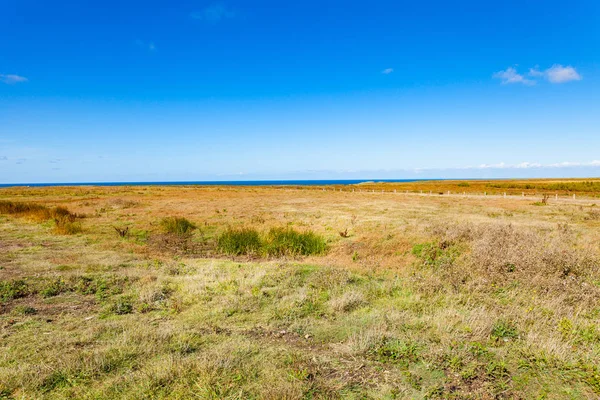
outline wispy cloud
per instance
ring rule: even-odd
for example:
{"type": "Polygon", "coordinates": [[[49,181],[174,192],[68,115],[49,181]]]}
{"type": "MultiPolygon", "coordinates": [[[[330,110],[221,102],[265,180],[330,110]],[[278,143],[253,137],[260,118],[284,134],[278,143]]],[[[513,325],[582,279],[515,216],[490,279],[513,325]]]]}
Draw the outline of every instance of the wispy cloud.
{"type": "Polygon", "coordinates": [[[194,12],[190,15],[193,19],[202,20],[209,23],[214,24],[218,23],[224,20],[235,18],[238,14],[236,10],[228,7],[222,2],[218,2],[210,5],[202,10],[198,12],[194,12]]]}
{"type": "MultiPolygon", "coordinates": [[[[541,71],[538,65],[529,69],[527,76],[530,78],[537,78],[544,79],[554,84],[563,83],[581,80],[582,76],[578,73],[574,67],[570,66],[564,66],[559,64],[555,64],[551,67],[541,71]]],[[[508,84],[519,83],[527,85],[535,85],[537,81],[534,79],[529,79],[524,75],[517,72],[516,68],[510,67],[505,70],[494,73],[492,78],[500,79],[503,84],[508,84]]]]}
{"type": "Polygon", "coordinates": [[[156,47],[154,43],[151,41],[145,41],[141,40],[137,39],[139,40],[135,40],[135,44],[141,48],[145,49],[152,52],[156,51],[156,47]]]}
{"type": "Polygon", "coordinates": [[[29,80],[25,77],[13,74],[0,74],[0,82],[7,84],[14,84],[19,83],[26,82],[29,80]]]}
{"type": "Polygon", "coordinates": [[[563,83],[571,81],[577,81],[582,79],[581,75],[571,66],[563,66],[559,64],[555,64],[550,68],[545,71],[545,75],[546,79],[552,83],[563,83]]]}
{"type": "Polygon", "coordinates": [[[4,161],[8,160],[7,156],[0,156],[0,161],[4,161]]]}
{"type": "Polygon", "coordinates": [[[381,73],[386,75],[390,74],[394,72],[394,69],[392,68],[387,68],[383,70],[382,69],[381,73]]]}
{"type": "Polygon", "coordinates": [[[535,85],[536,81],[528,79],[524,76],[518,73],[514,67],[509,67],[505,70],[499,71],[493,74],[493,78],[501,80],[502,84],[518,84],[531,85],[535,85]]]}

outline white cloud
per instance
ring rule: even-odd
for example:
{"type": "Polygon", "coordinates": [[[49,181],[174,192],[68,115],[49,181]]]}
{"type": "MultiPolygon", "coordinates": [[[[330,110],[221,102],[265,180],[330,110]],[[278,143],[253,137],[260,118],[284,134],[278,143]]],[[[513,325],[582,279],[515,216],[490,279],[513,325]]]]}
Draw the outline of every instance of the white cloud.
{"type": "Polygon", "coordinates": [[[501,80],[502,84],[513,84],[518,83],[526,85],[533,85],[537,82],[526,78],[522,75],[517,72],[515,68],[509,66],[506,70],[500,71],[493,74],[493,78],[501,80]]]}
{"type": "Polygon", "coordinates": [[[11,74],[0,74],[0,82],[2,82],[6,84],[14,84],[19,83],[26,82],[29,80],[28,79],[22,76],[11,74]]]}
{"type": "Polygon", "coordinates": [[[237,16],[236,11],[228,7],[223,3],[218,2],[211,5],[199,12],[195,12],[191,14],[192,18],[205,21],[211,23],[215,24],[227,19],[231,19],[237,16]]]}
{"type": "MultiPolygon", "coordinates": [[[[582,78],[573,66],[563,66],[559,64],[555,64],[551,67],[542,71],[537,65],[533,68],[529,68],[528,76],[536,78],[541,78],[545,79],[551,83],[565,83],[570,81],[581,80],[582,78]]],[[[509,68],[505,71],[500,71],[504,73],[510,70],[513,73],[520,77],[513,68],[509,68]]],[[[513,83],[511,82],[502,82],[505,83],[513,83]]]]}
{"type": "Polygon", "coordinates": [[[0,161],[4,161],[8,160],[7,156],[0,156],[0,161]]]}
{"type": "Polygon", "coordinates": [[[543,72],[539,70],[539,66],[535,66],[537,67],[531,68],[530,67],[529,71],[528,75],[534,77],[540,77],[544,76],[544,72],[543,72]]]}
{"type": "Polygon", "coordinates": [[[395,71],[394,70],[393,68],[387,68],[383,70],[382,69],[381,73],[386,75],[390,74],[395,71]]]}
{"type": "Polygon", "coordinates": [[[582,79],[581,75],[577,72],[575,68],[571,66],[563,66],[559,64],[554,64],[551,68],[547,69],[544,73],[545,78],[552,83],[563,83],[571,81],[577,81],[582,79]]]}

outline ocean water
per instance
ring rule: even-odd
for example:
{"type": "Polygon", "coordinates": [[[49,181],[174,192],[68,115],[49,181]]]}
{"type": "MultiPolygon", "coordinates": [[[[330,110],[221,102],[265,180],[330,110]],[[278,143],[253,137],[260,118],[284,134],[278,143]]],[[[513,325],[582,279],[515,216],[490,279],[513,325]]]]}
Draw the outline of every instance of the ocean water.
{"type": "Polygon", "coordinates": [[[0,184],[0,187],[15,187],[20,186],[35,187],[58,186],[154,186],[169,185],[192,186],[198,185],[199,186],[312,186],[335,185],[349,185],[370,182],[408,182],[423,181],[423,179],[365,179],[361,180],[269,180],[247,181],[177,181],[155,182],[75,182],[71,183],[67,182],[63,183],[24,183],[0,184]]]}

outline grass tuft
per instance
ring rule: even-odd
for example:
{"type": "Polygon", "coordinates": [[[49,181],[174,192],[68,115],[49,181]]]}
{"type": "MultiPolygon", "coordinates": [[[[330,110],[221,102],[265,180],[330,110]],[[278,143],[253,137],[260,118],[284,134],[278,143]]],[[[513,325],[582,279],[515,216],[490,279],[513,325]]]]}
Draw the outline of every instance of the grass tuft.
{"type": "Polygon", "coordinates": [[[262,243],[259,234],[255,229],[249,228],[242,228],[236,229],[230,228],[219,236],[217,240],[217,247],[218,251],[224,254],[234,256],[258,254],[262,246],[262,243]]]}
{"type": "Polygon", "coordinates": [[[278,257],[285,256],[300,256],[317,255],[325,253],[327,245],[323,237],[311,231],[303,232],[298,232],[290,228],[272,228],[268,234],[264,246],[265,255],[278,257]]]}
{"type": "Polygon", "coordinates": [[[166,217],[161,220],[160,224],[165,232],[179,235],[183,235],[189,233],[197,227],[195,225],[185,218],[181,217],[166,217]]]}

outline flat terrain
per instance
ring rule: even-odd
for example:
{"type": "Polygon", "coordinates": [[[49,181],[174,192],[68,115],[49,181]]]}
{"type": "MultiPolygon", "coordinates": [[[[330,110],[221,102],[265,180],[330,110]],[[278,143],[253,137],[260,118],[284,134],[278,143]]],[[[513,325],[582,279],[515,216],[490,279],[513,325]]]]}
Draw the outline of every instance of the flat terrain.
{"type": "Polygon", "coordinates": [[[596,399],[600,397],[600,216],[600,180],[541,180],[533,181],[455,181],[306,188],[157,186],[135,187],[0,188],[0,272],[0,398],[143,399],[316,399],[320,398],[381,399],[596,399]],[[326,251],[308,255],[254,251],[231,253],[222,248],[225,233],[253,231],[267,239],[273,227],[312,233],[327,243],[326,251]],[[164,217],[184,217],[196,227],[182,232],[169,231],[164,217]]]}

